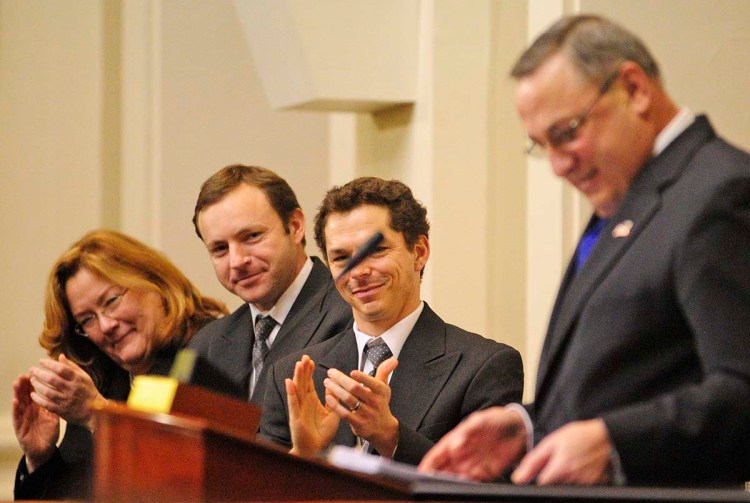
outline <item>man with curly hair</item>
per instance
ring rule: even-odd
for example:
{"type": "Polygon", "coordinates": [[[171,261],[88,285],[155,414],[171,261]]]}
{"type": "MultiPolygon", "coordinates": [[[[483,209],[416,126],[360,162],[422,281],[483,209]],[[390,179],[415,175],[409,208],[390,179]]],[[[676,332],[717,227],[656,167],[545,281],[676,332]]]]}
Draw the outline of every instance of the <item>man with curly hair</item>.
{"type": "Polygon", "coordinates": [[[445,323],[420,297],[421,278],[430,255],[429,230],[426,211],[404,183],[364,176],[327,192],[315,219],[315,237],[343,298],[351,305],[355,325],[341,336],[279,360],[269,369],[265,400],[267,409],[261,425],[261,435],[287,446],[297,455],[313,456],[331,444],[352,446],[415,465],[436,441],[473,411],[521,399],[523,376],[521,357],[515,349],[445,323]],[[367,258],[347,272],[347,266],[357,250],[379,231],[384,239],[367,258]]]}

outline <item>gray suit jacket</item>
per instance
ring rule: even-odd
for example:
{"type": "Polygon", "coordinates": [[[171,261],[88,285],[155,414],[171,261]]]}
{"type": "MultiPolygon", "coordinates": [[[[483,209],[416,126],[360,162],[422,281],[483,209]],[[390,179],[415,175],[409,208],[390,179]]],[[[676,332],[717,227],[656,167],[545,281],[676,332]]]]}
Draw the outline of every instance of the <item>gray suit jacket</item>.
{"type": "MultiPolygon", "coordinates": [[[[520,354],[511,347],[468,332],[446,323],[425,304],[423,311],[399,354],[399,365],[393,374],[390,383],[392,392],[390,406],[392,414],[400,421],[400,438],[395,457],[398,461],[417,464],[432,445],[468,415],[476,410],[521,400],[523,385],[523,372],[520,354]]],[[[308,354],[316,363],[314,379],[319,397],[323,400],[324,392],[323,381],[329,368],[336,368],[347,374],[358,367],[359,357],[354,331],[350,329],[342,336],[288,356],[274,364],[269,371],[265,398],[267,409],[262,421],[260,435],[286,446],[291,447],[284,379],[292,376],[295,362],[304,354],[308,354]]],[[[355,438],[347,422],[341,421],[333,443],[339,445],[355,446],[355,438]]]]}
{"type": "MultiPolygon", "coordinates": [[[[343,300],[336,289],[329,271],[318,258],[313,257],[313,269],[269,350],[264,368],[257,381],[251,401],[263,406],[265,375],[270,364],[290,353],[325,340],[343,331],[352,321],[351,307],[343,300]]],[[[254,342],[254,326],[248,304],[244,304],[231,314],[207,325],[191,340],[188,347],[195,349],[212,364],[224,373],[243,390],[249,390],[249,379],[252,369],[252,349],[254,342]]],[[[246,395],[237,398],[247,399],[246,395]]]]}
{"type": "Polygon", "coordinates": [[[572,262],[564,278],[554,308],[539,365],[535,403],[531,406],[537,440],[570,421],[603,417],[630,484],[701,484],[750,480],[750,348],[750,156],[717,138],[707,119],[703,115],[658,156],[650,160],[635,179],[616,215],[608,222],[583,269],[576,274],[572,262]],[[627,220],[633,223],[629,234],[612,230],[627,220]]]}

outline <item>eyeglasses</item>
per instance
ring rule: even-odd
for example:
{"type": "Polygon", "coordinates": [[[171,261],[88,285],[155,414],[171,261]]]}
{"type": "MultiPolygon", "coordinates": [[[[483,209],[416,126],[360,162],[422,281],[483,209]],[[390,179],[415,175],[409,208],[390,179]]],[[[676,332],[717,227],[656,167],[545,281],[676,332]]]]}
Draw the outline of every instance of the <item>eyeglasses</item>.
{"type": "Polygon", "coordinates": [[[87,316],[77,322],[74,327],[74,332],[82,336],[87,337],[91,335],[95,329],[101,332],[99,317],[104,316],[110,318],[114,315],[121,304],[124,296],[129,291],[126,289],[121,292],[108,296],[102,305],[101,309],[93,314],[87,316]]]}
{"type": "MultiPolygon", "coordinates": [[[[575,117],[566,122],[562,121],[554,124],[549,127],[546,132],[546,144],[554,148],[558,148],[568,144],[577,138],[580,127],[584,124],[594,107],[605,93],[608,91],[619,75],[619,68],[603,82],[596,97],[584,111],[575,117]]],[[[530,137],[529,144],[526,149],[526,153],[534,157],[544,157],[546,153],[546,147],[530,137]]]]}

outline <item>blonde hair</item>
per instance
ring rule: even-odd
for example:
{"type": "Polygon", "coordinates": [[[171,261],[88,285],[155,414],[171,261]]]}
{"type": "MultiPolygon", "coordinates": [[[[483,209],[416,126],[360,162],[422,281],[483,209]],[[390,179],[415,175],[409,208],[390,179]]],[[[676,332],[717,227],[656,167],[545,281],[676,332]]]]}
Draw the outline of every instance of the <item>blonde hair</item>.
{"type": "Polygon", "coordinates": [[[65,291],[67,281],[83,268],[115,285],[140,291],[157,293],[162,300],[165,316],[151,345],[155,352],[168,348],[184,346],[202,326],[228,312],[224,304],[214,299],[202,296],[198,290],[187,278],[165,255],[137,240],[121,233],[109,230],[95,230],[86,234],[58,259],[51,271],[46,288],[44,329],[39,338],[40,345],[54,358],[63,353],[85,369],[99,386],[107,380],[107,373],[111,366],[111,360],[90,341],[74,332],[75,323],[65,291]]]}

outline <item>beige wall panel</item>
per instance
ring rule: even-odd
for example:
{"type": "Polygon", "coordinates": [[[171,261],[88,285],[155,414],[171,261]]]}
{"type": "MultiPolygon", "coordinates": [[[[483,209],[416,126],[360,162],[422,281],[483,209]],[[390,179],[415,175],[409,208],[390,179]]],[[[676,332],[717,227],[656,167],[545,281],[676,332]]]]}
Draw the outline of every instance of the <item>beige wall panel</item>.
{"type": "Polygon", "coordinates": [[[429,267],[435,269],[433,290],[434,308],[445,320],[475,332],[488,335],[488,278],[486,274],[488,263],[488,140],[490,32],[491,27],[490,2],[484,1],[469,2],[437,1],[435,5],[434,61],[433,86],[434,111],[433,120],[434,141],[432,231],[433,256],[429,267]]]}
{"type": "Polygon", "coordinates": [[[508,75],[511,66],[526,44],[526,27],[527,9],[525,2],[507,1],[492,1],[490,14],[493,21],[491,37],[491,52],[489,72],[490,95],[488,105],[488,153],[489,167],[487,191],[488,195],[488,224],[486,230],[489,250],[486,277],[488,284],[488,302],[486,306],[489,335],[518,349],[523,355],[525,367],[527,361],[525,308],[528,295],[526,282],[527,250],[527,235],[525,213],[527,202],[527,169],[524,150],[526,136],[512,102],[515,84],[508,75]]]}
{"type": "MultiPolygon", "coordinates": [[[[42,303],[44,286],[51,264],[63,250],[87,230],[101,224],[102,65],[102,4],[97,0],[69,2],[51,2],[40,0],[1,0],[0,5],[0,157],[0,231],[5,239],[0,255],[0,303],[3,307],[0,317],[0,330],[4,340],[0,360],[0,457],[12,459],[13,469],[17,458],[14,436],[9,422],[12,380],[43,356],[37,342],[43,319],[42,303]]],[[[11,499],[12,472],[3,476],[1,499],[11,499]]]]}
{"type": "Polygon", "coordinates": [[[370,112],[413,101],[416,88],[417,0],[318,0],[311,2],[304,0],[236,0],[235,4],[269,101],[275,107],[293,107],[298,109],[370,112]],[[285,58],[276,57],[279,52],[285,54],[285,58]]]}

